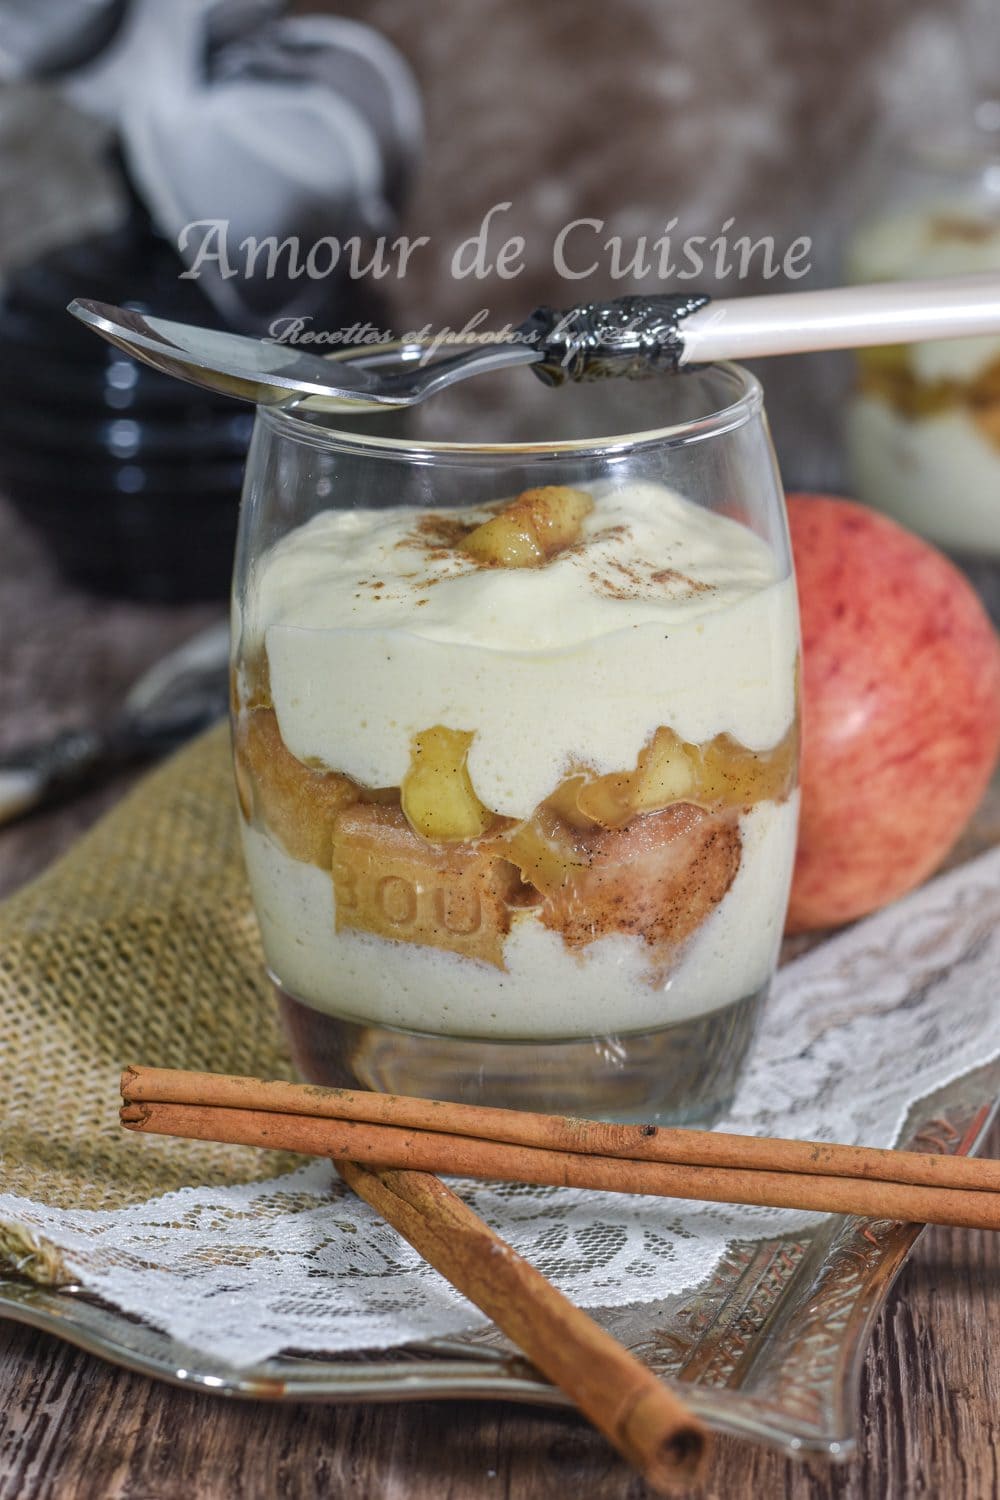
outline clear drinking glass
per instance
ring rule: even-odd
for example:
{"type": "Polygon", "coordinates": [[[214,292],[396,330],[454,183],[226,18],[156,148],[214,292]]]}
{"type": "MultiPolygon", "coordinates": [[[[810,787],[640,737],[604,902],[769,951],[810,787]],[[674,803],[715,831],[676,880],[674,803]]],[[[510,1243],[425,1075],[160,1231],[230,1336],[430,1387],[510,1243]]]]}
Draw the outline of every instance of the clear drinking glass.
{"type": "MultiPolygon", "coordinates": [[[[300,1072],[315,1082],[619,1119],[710,1120],[729,1102],[778,953],[796,841],[798,619],[782,494],[757,382],[741,367],[722,365],[657,381],[544,390],[526,370],[486,377],[402,415],[345,417],[316,407],[258,411],[242,507],[234,593],[234,750],[247,868],[268,964],[300,1072]]],[[[416,357],[405,349],[379,352],[383,364],[416,357]]]]}

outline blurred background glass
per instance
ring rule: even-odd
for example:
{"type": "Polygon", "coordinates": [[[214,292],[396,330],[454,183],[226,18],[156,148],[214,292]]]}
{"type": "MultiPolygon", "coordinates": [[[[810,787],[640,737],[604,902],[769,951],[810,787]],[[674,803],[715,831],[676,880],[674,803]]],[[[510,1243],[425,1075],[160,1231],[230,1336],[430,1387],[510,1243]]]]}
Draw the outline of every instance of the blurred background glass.
{"type": "MultiPolygon", "coordinates": [[[[966,557],[1000,558],[1000,337],[983,337],[858,351],[858,382],[847,412],[848,481],[857,495],[949,550],[966,557]]],[[[846,256],[848,277],[860,283],[1000,271],[1000,101],[984,100],[965,130],[914,136],[869,183],[866,205],[846,256]]]]}

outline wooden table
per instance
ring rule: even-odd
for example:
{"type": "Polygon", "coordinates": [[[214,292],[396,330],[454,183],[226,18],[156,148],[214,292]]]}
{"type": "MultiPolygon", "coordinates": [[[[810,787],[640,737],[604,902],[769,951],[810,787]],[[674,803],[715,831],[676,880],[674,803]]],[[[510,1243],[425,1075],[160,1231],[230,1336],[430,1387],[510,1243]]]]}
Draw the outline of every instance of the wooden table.
{"type": "MultiPolygon", "coordinates": [[[[69,1495],[80,1500],[194,1500],[232,1496],[242,1500],[328,1496],[356,1500],[564,1500],[639,1500],[649,1492],[600,1438],[572,1416],[496,1403],[315,1407],[232,1402],[184,1392],[115,1369],[43,1335],[0,1323],[0,1500],[69,1495]]],[[[789,1462],[755,1446],[729,1439],[718,1441],[704,1497],[872,1500],[994,1500],[1000,1488],[1000,1237],[932,1228],[920,1240],[874,1333],[862,1390],[861,1456],[843,1467],[789,1462]]],[[[150,608],[92,600],[57,581],[36,542],[0,502],[0,744],[53,730],[107,711],[145,664],[222,611],[208,608],[150,608]]],[[[0,832],[0,890],[10,890],[40,870],[121,794],[131,778],[123,777],[67,806],[0,832]]]]}

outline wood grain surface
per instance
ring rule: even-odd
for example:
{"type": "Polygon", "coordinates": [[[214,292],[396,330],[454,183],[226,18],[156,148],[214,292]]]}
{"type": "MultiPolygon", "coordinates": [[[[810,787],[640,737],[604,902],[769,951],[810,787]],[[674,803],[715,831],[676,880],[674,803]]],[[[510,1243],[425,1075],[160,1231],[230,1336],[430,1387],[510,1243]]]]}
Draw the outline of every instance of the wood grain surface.
{"type": "MultiPolygon", "coordinates": [[[[355,1500],[638,1500],[649,1493],[600,1437],[575,1417],[507,1404],[450,1402],[342,1407],[246,1403],[190,1394],[112,1368],[45,1335],[0,1323],[0,1500],[70,1497],[81,1500],[269,1500],[327,1496],[355,1500]]],[[[859,1456],[843,1466],[789,1461],[746,1442],[719,1440],[701,1496],[713,1500],[912,1500],[995,1500],[1000,1487],[1000,1236],[935,1228],[921,1238],[875,1331],[865,1366],[859,1456]]],[[[92,600],[59,583],[26,528],[0,503],[0,743],[5,745],[107,712],[141,667],[221,612],[207,607],[170,610],[92,600]]],[[[9,891],[38,872],[120,795],[132,778],[120,777],[79,800],[0,832],[0,891],[9,891]]],[[[1000,1154],[1000,1132],[994,1131],[991,1150],[1000,1154]]]]}

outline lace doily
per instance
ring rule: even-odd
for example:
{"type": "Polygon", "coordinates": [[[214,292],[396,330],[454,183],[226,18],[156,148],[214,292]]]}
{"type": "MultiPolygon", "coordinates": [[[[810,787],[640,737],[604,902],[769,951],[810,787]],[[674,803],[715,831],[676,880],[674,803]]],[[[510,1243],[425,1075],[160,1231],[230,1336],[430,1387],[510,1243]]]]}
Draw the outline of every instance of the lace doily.
{"type": "MultiPolygon", "coordinates": [[[[315,1352],[385,1347],[476,1328],[487,1321],[366,1206],[343,1189],[328,1163],[317,1161],[279,1179],[240,1187],[181,1190],[128,1209],[103,1212],[56,1209],[0,1193],[0,1216],[59,1245],[66,1264],[84,1287],[201,1351],[244,1366],[287,1349],[315,1352]]],[[[898,904],[788,965],[778,977],[747,1074],[725,1130],[880,1145],[893,1144],[913,1102],[1000,1054],[1000,849],[934,881],[898,904]]],[[[703,1205],[564,1189],[462,1183],[458,1187],[469,1203],[580,1306],[614,1306],[691,1291],[709,1278],[732,1240],[770,1236],[807,1222],[807,1216],[779,1210],[703,1205]]]]}

